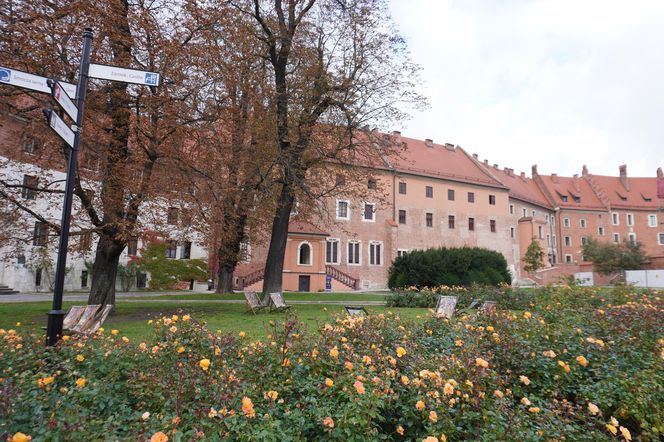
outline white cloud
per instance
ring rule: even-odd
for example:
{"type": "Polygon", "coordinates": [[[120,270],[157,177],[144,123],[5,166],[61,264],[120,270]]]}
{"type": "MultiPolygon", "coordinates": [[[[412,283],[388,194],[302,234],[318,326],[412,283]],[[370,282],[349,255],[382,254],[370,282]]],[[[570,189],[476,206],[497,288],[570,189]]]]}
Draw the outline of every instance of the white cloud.
{"type": "Polygon", "coordinates": [[[413,59],[423,67],[424,92],[432,104],[429,110],[415,114],[404,130],[405,135],[458,144],[493,163],[529,172],[531,164],[538,163],[540,173],[556,172],[567,175],[580,172],[583,164],[587,164],[592,173],[618,175],[618,165],[627,163],[629,175],[653,176],[658,166],[664,166],[664,7],[664,1],[531,0],[391,0],[392,15],[409,45],[413,59]]]}

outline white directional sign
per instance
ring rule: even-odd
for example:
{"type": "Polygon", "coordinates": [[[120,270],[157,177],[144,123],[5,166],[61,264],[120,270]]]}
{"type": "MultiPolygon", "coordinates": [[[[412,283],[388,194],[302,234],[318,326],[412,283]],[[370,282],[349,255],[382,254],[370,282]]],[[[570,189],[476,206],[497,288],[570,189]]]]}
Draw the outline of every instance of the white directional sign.
{"type": "Polygon", "coordinates": [[[50,127],[68,144],[73,148],[74,144],[75,134],[59,116],[52,110],[48,109],[44,111],[50,127]]]}
{"type": "MultiPolygon", "coordinates": [[[[47,78],[31,74],[21,71],[0,66],[0,84],[8,84],[50,94],[51,90],[47,83],[47,78]]],[[[63,89],[71,96],[75,96],[77,86],[69,83],[61,82],[63,89]]]]}
{"type": "Polygon", "coordinates": [[[52,97],[70,117],[75,123],[77,121],[78,109],[70,97],[64,89],[59,81],[50,82],[52,89],[52,97]]]}
{"type": "Polygon", "coordinates": [[[89,69],[89,76],[94,78],[118,81],[137,84],[151,86],[158,86],[160,82],[160,74],[155,72],[143,71],[118,67],[114,66],[95,64],[90,64],[89,69]]]}

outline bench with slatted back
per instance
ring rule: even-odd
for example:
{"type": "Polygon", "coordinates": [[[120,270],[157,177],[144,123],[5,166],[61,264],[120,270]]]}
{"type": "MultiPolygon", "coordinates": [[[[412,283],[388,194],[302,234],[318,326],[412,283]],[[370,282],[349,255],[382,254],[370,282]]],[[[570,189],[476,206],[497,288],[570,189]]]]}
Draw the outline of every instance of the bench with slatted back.
{"type": "Polygon", "coordinates": [[[457,302],[457,297],[451,296],[439,296],[435,312],[434,312],[433,316],[437,318],[442,318],[451,319],[454,314],[457,302]]]}
{"type": "Polygon", "coordinates": [[[101,326],[114,306],[112,305],[89,305],[85,306],[73,306],[63,321],[63,329],[66,331],[87,335],[95,333],[101,326]]]}
{"type": "Polygon", "coordinates": [[[274,292],[276,293],[271,293],[269,294],[272,306],[273,309],[279,311],[288,309],[292,306],[286,305],[285,301],[281,292],[274,292]]]}

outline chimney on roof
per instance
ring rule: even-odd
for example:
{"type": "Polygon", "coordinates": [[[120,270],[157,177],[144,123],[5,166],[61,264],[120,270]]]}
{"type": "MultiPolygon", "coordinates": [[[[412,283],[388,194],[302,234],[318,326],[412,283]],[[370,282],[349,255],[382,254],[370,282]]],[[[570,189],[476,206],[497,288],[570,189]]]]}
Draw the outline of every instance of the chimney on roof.
{"type": "Polygon", "coordinates": [[[504,171],[508,176],[512,176],[512,170],[510,168],[506,167],[505,166],[504,171]]]}
{"type": "Polygon", "coordinates": [[[580,186],[579,178],[578,174],[574,174],[573,177],[573,186],[576,191],[579,192],[581,191],[580,186]]]}
{"type": "Polygon", "coordinates": [[[583,177],[587,177],[589,174],[588,169],[586,165],[583,165],[582,170],[582,175],[583,177]]]}
{"type": "Polygon", "coordinates": [[[433,141],[434,140],[426,138],[428,139],[425,139],[425,144],[426,146],[431,148],[432,146],[433,148],[433,141]]]}
{"type": "Polygon", "coordinates": [[[657,178],[662,179],[664,179],[664,174],[661,167],[660,166],[657,170],[657,178]]]}
{"type": "Polygon", "coordinates": [[[558,177],[556,173],[552,173],[551,175],[551,179],[553,183],[558,183],[558,177]]]}
{"type": "Polygon", "coordinates": [[[531,169],[531,173],[533,177],[537,176],[538,174],[537,165],[535,164],[536,165],[532,165],[531,169]]]}
{"type": "Polygon", "coordinates": [[[448,150],[453,151],[455,150],[455,148],[453,144],[451,143],[445,143],[445,146],[448,150]]]}
{"type": "Polygon", "coordinates": [[[392,135],[396,136],[400,136],[401,134],[401,132],[397,130],[394,130],[392,133],[392,135]]]}
{"type": "Polygon", "coordinates": [[[619,166],[620,176],[620,181],[626,191],[629,191],[629,185],[627,175],[627,166],[625,165],[621,165],[619,166]]]}
{"type": "Polygon", "coordinates": [[[498,169],[498,164],[493,164],[493,168],[496,169],[498,169]]]}
{"type": "Polygon", "coordinates": [[[525,172],[520,172],[520,177],[524,180],[526,180],[525,172]]]}
{"type": "Polygon", "coordinates": [[[488,160],[486,159],[485,158],[483,162],[485,166],[489,166],[488,160]]]}
{"type": "Polygon", "coordinates": [[[478,154],[474,153],[472,155],[475,160],[478,161],[479,161],[478,158],[478,154]]]}

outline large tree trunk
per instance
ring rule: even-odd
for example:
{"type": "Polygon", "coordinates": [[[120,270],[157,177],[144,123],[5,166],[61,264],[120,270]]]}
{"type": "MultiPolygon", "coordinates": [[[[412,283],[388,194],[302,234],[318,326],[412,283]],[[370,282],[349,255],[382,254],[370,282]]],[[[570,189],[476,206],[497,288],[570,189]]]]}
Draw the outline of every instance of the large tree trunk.
{"type": "Polygon", "coordinates": [[[241,198],[239,202],[235,204],[232,210],[242,212],[237,216],[229,211],[227,211],[224,220],[225,229],[228,232],[226,241],[222,241],[218,249],[218,285],[215,293],[232,293],[233,285],[233,274],[240,260],[241,243],[245,238],[245,229],[247,218],[245,205],[246,203],[245,198],[241,198]]]}
{"type": "Polygon", "coordinates": [[[115,305],[115,288],[116,278],[119,260],[121,254],[124,249],[124,244],[115,242],[107,236],[101,235],[97,247],[92,272],[92,279],[91,288],[88,300],[88,305],[99,304],[106,305],[108,304],[115,305]]]}
{"type": "Polygon", "coordinates": [[[228,293],[232,293],[233,287],[233,276],[235,268],[235,265],[229,262],[219,263],[218,277],[218,285],[215,293],[221,294],[228,293]]]}
{"type": "Polygon", "coordinates": [[[264,276],[263,293],[266,294],[282,291],[282,277],[287,240],[290,215],[294,200],[291,184],[287,181],[282,186],[279,202],[276,209],[272,227],[271,239],[265,267],[264,276]]]}

